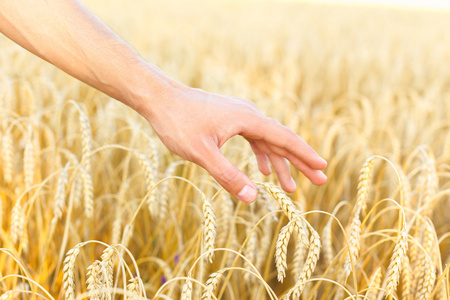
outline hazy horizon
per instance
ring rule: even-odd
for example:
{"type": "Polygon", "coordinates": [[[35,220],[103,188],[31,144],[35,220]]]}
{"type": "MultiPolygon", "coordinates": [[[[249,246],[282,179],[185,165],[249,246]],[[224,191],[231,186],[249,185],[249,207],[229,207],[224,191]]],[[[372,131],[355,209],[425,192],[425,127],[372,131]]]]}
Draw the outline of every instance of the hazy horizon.
{"type": "Polygon", "coordinates": [[[292,1],[298,1],[314,3],[325,3],[348,4],[369,5],[384,6],[399,7],[424,9],[443,10],[450,10],[450,1],[444,0],[430,0],[426,1],[420,0],[289,0],[292,1]]]}

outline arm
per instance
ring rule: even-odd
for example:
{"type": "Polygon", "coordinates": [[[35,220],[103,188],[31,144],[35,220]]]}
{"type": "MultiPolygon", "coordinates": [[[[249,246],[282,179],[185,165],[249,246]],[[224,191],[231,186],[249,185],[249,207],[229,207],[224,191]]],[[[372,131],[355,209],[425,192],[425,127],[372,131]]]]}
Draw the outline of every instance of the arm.
{"type": "Polygon", "coordinates": [[[249,178],[228,161],[220,151],[220,147],[232,136],[241,135],[248,140],[257,158],[260,171],[267,176],[271,171],[269,160],[277,174],[283,188],[290,193],[297,189],[290,175],[287,159],[316,185],[326,183],[326,176],[320,171],[326,167],[326,162],[321,158],[296,134],[276,121],[264,116],[250,100],[223,96],[188,87],[171,79],[154,66],[146,62],[131,48],[97,18],[78,0],[41,1],[29,0],[0,0],[0,31],[18,44],[73,76],[131,107],[147,119],[164,144],[174,153],[203,167],[229,192],[245,202],[252,202],[256,196],[256,188],[249,178]]]}

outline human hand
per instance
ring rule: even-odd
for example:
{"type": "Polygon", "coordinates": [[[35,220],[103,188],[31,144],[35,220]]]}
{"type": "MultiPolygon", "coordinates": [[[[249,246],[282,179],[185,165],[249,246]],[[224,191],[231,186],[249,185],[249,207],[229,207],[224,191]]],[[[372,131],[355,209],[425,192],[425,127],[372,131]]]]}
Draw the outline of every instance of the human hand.
{"type": "Polygon", "coordinates": [[[225,158],[219,149],[230,138],[236,135],[242,135],[249,143],[256,156],[259,169],[263,174],[267,175],[271,173],[270,161],[279,179],[282,188],[288,192],[294,192],[296,187],[289,170],[287,159],[313,183],[320,186],[325,183],[327,178],[322,171],[326,166],[326,162],[303,140],[292,131],[275,120],[267,117],[262,114],[253,102],[249,100],[212,94],[199,89],[194,89],[184,86],[170,89],[160,94],[158,104],[151,107],[145,108],[141,112],[152,126],[161,140],[169,150],[183,158],[200,165],[207,171],[230,193],[245,202],[251,202],[255,200],[257,193],[256,186],[247,176],[225,158]]]}

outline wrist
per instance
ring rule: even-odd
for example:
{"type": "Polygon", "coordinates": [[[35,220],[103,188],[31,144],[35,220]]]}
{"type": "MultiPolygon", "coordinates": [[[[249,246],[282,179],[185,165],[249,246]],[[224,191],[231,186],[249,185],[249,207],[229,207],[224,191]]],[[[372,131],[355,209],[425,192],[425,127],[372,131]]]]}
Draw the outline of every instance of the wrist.
{"type": "Polygon", "coordinates": [[[162,109],[171,109],[171,105],[176,105],[174,99],[177,99],[179,95],[190,88],[176,81],[162,72],[156,67],[146,63],[146,65],[143,72],[133,80],[133,84],[128,88],[129,92],[127,98],[129,99],[126,104],[143,116],[151,123],[152,119],[156,118],[162,109]]]}
{"type": "Polygon", "coordinates": [[[118,99],[146,118],[156,113],[155,110],[161,100],[165,99],[168,93],[175,88],[174,84],[170,78],[155,68],[144,62],[139,64],[132,73],[131,75],[127,76],[127,80],[124,82],[122,99],[118,99]]]}

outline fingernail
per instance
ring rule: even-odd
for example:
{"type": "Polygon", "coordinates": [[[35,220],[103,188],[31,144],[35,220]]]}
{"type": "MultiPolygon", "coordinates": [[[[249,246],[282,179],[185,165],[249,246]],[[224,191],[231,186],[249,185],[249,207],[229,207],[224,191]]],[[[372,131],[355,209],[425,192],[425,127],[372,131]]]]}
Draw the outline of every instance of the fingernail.
{"type": "Polygon", "coordinates": [[[292,184],[294,191],[297,187],[297,186],[293,178],[291,176],[290,182],[291,180],[291,186],[292,184]]]}
{"type": "Polygon", "coordinates": [[[322,179],[326,181],[327,180],[327,176],[322,172],[320,172],[320,177],[321,175],[322,179]]]}
{"type": "Polygon", "coordinates": [[[327,162],[324,158],[320,157],[319,156],[320,161],[324,164],[327,165],[327,162]]]}
{"type": "Polygon", "coordinates": [[[245,185],[243,189],[237,194],[237,196],[240,200],[248,203],[253,202],[253,201],[255,198],[257,193],[255,189],[252,187],[248,185],[245,185]]]}
{"type": "Polygon", "coordinates": [[[269,162],[267,160],[267,168],[269,172],[270,174],[271,172],[271,166],[269,162]]]}

